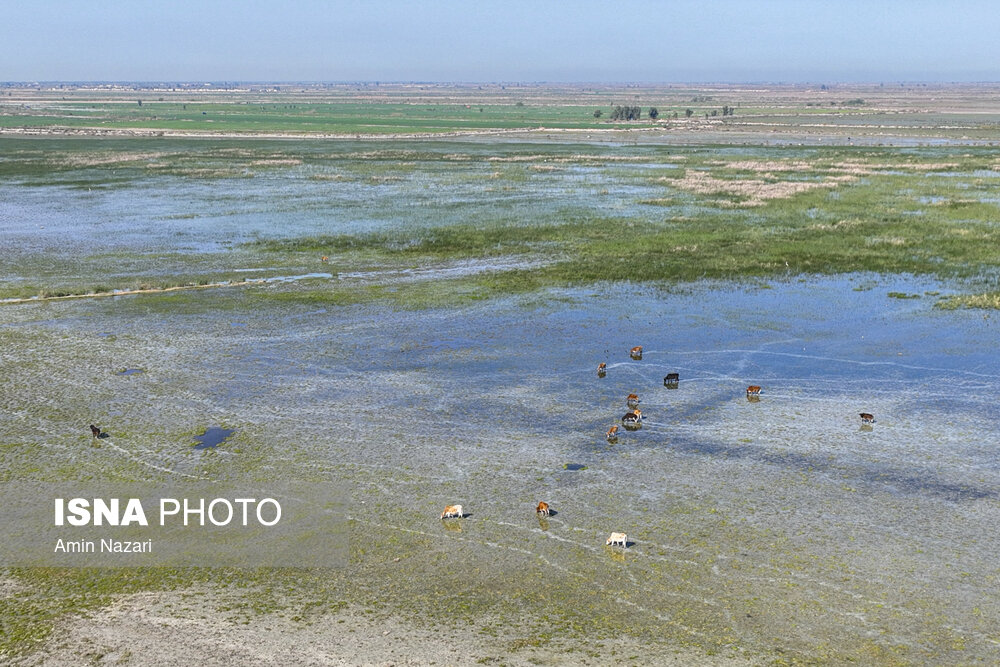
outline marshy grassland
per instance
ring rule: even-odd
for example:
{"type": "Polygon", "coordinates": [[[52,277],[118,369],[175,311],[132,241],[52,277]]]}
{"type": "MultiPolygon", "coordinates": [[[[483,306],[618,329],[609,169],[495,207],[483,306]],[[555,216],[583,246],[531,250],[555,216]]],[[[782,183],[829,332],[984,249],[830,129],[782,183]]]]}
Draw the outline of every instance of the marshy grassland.
{"type": "Polygon", "coordinates": [[[378,660],[476,664],[596,664],[610,658],[632,664],[988,664],[998,659],[1000,494],[996,309],[1000,263],[1000,112],[992,87],[685,87],[373,86],[240,89],[0,88],[0,481],[223,479],[306,479],[344,484],[352,504],[349,566],[330,570],[182,568],[78,569],[22,568],[0,570],[0,660],[29,665],[86,660],[143,664],[142,647],[179,659],[350,662],[349,645],[378,660]],[[632,392],[640,394],[646,423],[611,446],[602,438],[632,392]],[[659,106],[661,121],[610,124],[607,111],[616,102],[659,106]],[[216,425],[236,432],[216,449],[194,450],[194,436],[216,425]],[[470,517],[441,523],[437,514],[448,503],[463,503],[470,517]],[[624,530],[635,544],[626,550],[603,547],[609,532],[624,530]],[[148,632],[153,627],[184,627],[180,643],[148,632]],[[748,403],[742,391],[748,383],[764,385],[760,403],[748,403]],[[540,521],[531,509],[546,499],[558,513],[540,521]],[[723,104],[737,107],[735,116],[703,116],[723,104]],[[877,414],[874,427],[858,430],[861,411],[877,414]],[[662,386],[666,372],[681,373],[677,390],[662,386]],[[448,618],[448,647],[433,637],[448,618]],[[647,350],[641,362],[626,355],[637,343],[647,350]],[[90,422],[110,435],[95,442],[90,422]]]}
{"type": "MultiPolygon", "coordinates": [[[[705,279],[762,280],[806,274],[868,273],[925,275],[966,281],[970,296],[994,292],[1000,233],[995,223],[999,203],[1000,151],[991,147],[959,145],[928,148],[847,147],[615,146],[555,143],[544,144],[393,141],[386,143],[230,140],[5,138],[7,148],[0,169],[7,187],[34,198],[36,223],[15,229],[0,298],[72,295],[320,274],[359,276],[359,280],[307,281],[255,290],[254,298],[329,300],[333,303],[362,302],[383,291],[386,277],[408,270],[480,262],[484,271],[445,271],[434,281],[441,302],[608,281],[672,283],[705,279]],[[56,203],[39,201],[53,189],[64,194],[56,203]],[[506,270],[486,270],[498,260],[506,270]]],[[[989,298],[942,301],[942,305],[990,306],[989,298]]],[[[424,286],[411,292],[421,304],[424,286]]]]}

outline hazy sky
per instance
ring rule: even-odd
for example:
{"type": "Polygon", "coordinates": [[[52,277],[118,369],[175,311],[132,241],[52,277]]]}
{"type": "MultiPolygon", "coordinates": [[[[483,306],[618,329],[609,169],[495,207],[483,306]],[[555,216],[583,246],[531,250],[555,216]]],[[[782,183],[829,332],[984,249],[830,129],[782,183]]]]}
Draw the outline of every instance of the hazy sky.
{"type": "Polygon", "coordinates": [[[682,0],[464,1],[174,0],[25,0],[6,3],[0,18],[0,80],[339,81],[611,81],[658,82],[681,81],[1000,81],[1000,6],[991,0],[682,0]]]}

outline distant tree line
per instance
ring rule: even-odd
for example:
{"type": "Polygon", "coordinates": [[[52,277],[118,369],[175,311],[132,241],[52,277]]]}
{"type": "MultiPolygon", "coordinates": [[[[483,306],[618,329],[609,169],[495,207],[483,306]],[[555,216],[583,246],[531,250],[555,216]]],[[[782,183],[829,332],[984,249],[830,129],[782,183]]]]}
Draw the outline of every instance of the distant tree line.
{"type": "MultiPolygon", "coordinates": [[[[619,105],[615,105],[609,117],[613,121],[627,121],[640,120],[642,111],[639,106],[619,105]]],[[[733,116],[735,113],[735,108],[728,105],[724,105],[721,110],[721,116],[733,116]]],[[[652,120],[657,120],[661,114],[656,107],[650,107],[648,111],[648,117],[652,120]]],[[[709,112],[705,111],[705,117],[716,117],[720,115],[720,111],[716,109],[709,112]]],[[[601,118],[603,114],[602,110],[598,109],[593,112],[593,118],[601,118]]],[[[689,118],[693,116],[695,112],[689,108],[684,111],[685,117],[689,118]]],[[[674,111],[672,115],[673,118],[678,118],[678,112],[674,111]]],[[[670,118],[669,111],[666,117],[670,118]]]]}
{"type": "Polygon", "coordinates": [[[641,108],[638,106],[626,106],[616,105],[611,113],[610,118],[612,121],[621,120],[631,121],[632,120],[639,120],[641,116],[641,108]]]}

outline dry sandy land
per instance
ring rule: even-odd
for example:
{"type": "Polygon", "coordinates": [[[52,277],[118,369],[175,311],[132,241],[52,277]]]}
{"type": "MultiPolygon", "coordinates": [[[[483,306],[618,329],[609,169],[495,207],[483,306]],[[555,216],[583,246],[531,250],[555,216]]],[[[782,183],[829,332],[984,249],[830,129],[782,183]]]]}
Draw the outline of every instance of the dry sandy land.
{"type": "Polygon", "coordinates": [[[179,666],[196,665],[470,665],[482,664],[537,665],[597,664],[608,659],[607,651],[615,650],[619,657],[612,659],[630,664],[685,665],[750,665],[749,661],[728,657],[713,658],[683,650],[651,656],[636,640],[605,641],[600,660],[585,654],[586,647],[549,645],[543,649],[522,648],[514,655],[508,654],[501,639],[488,639],[462,626],[421,627],[396,618],[373,618],[353,609],[323,615],[304,623],[276,615],[254,616],[248,620],[220,610],[236,598],[223,591],[194,590],[185,592],[143,593],[128,596],[89,617],[77,617],[56,630],[43,650],[16,663],[27,667],[86,664],[179,666]]]}

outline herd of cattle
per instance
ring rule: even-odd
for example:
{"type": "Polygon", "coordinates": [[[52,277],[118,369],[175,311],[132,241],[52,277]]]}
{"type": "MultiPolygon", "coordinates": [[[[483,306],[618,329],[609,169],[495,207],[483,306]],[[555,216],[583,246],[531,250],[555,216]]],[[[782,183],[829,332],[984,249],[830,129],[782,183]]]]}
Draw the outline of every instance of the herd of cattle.
{"type": "MultiPolygon", "coordinates": [[[[637,394],[631,392],[626,399],[626,404],[632,410],[621,417],[622,426],[629,431],[641,429],[642,414],[638,407],[640,400],[637,394]]],[[[612,532],[610,536],[606,541],[606,545],[611,546],[618,545],[626,549],[629,545],[627,534],[620,532],[612,532]]],[[[448,505],[441,514],[441,519],[465,517],[462,505],[448,505]]],[[[758,385],[751,385],[746,388],[747,400],[758,403],[762,387],[758,385]]],[[[664,386],[675,389],[679,383],[679,373],[673,372],[667,374],[664,378],[664,386]]],[[[609,443],[616,443],[618,439],[619,425],[612,425],[605,434],[609,443]]],[[[536,514],[548,517],[551,512],[549,504],[541,500],[536,507],[536,514]]],[[[634,360],[642,360],[643,346],[636,346],[630,349],[630,357],[634,360]]],[[[860,413],[861,420],[863,425],[869,425],[875,422],[874,416],[869,413],[860,413]]],[[[600,379],[607,376],[607,364],[602,362],[598,365],[597,374],[600,379]]]]}

